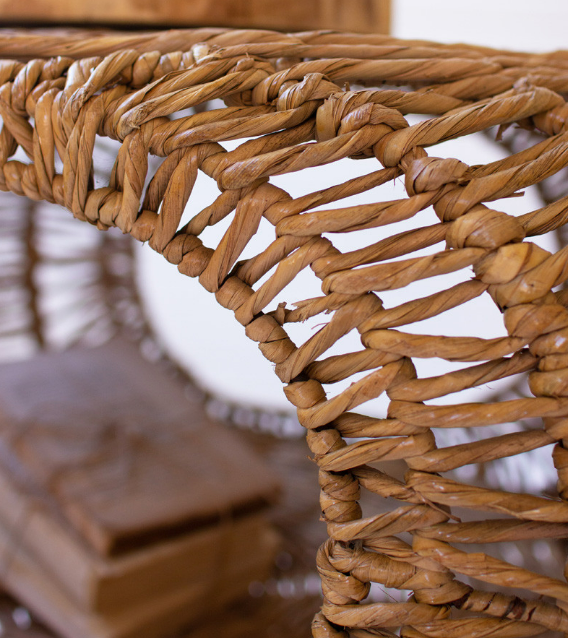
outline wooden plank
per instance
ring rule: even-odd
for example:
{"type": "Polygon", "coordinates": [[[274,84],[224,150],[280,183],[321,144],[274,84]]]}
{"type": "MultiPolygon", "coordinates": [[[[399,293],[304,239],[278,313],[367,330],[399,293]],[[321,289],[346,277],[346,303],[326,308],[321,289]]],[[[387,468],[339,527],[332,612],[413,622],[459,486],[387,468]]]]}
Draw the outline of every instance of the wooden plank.
{"type": "Polygon", "coordinates": [[[13,548],[13,538],[0,526],[0,555],[9,556],[9,564],[4,570],[2,581],[5,590],[21,602],[42,622],[62,638],[157,638],[173,634],[184,627],[190,626],[198,619],[210,618],[216,613],[221,619],[224,606],[244,595],[251,581],[267,579],[268,574],[264,555],[260,560],[256,556],[252,557],[253,562],[243,570],[242,565],[235,565],[223,575],[223,587],[219,588],[211,581],[193,582],[173,591],[162,594],[158,588],[155,597],[150,601],[146,600],[134,608],[129,607],[117,614],[106,616],[86,612],[75,606],[72,602],[36,562],[24,547],[13,548]]]}
{"type": "Polygon", "coordinates": [[[278,542],[276,535],[263,515],[257,514],[210,528],[200,530],[172,540],[154,544],[109,560],[98,555],[42,503],[17,489],[5,475],[4,469],[0,467],[0,530],[4,530],[18,550],[23,547],[34,562],[67,597],[77,609],[106,617],[151,601],[158,591],[164,595],[197,582],[203,583],[216,577],[219,590],[218,569],[247,569],[247,565],[258,565],[263,559],[268,573],[278,542]],[[250,539],[254,539],[254,552],[251,552],[250,539]]]}
{"type": "Polygon", "coordinates": [[[10,0],[0,0],[0,24],[63,24],[135,26],[167,26],[184,27],[207,26],[250,28],[264,28],[288,31],[301,30],[329,29],[367,33],[388,33],[390,26],[390,0],[285,0],[163,0],[100,0],[96,2],[69,0],[35,0],[27,2],[14,2],[10,0]]]}
{"type": "Polygon", "coordinates": [[[100,347],[39,355],[34,359],[0,366],[0,460],[17,473],[23,489],[34,489],[59,508],[73,527],[101,554],[114,554],[203,527],[216,525],[227,516],[237,518],[264,507],[275,498],[279,486],[273,474],[234,433],[209,419],[202,406],[186,398],[183,387],[157,367],[144,360],[135,348],[124,340],[116,339],[100,347]],[[12,436],[13,446],[8,441],[11,433],[26,427],[28,436],[12,436]]]}

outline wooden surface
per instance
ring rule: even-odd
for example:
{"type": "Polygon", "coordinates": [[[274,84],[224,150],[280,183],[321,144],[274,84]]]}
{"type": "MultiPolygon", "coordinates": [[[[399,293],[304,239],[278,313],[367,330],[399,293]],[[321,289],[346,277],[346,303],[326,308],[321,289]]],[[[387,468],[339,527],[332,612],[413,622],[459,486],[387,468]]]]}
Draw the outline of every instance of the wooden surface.
{"type": "Polygon", "coordinates": [[[77,348],[61,353],[45,353],[30,360],[0,365],[0,557],[10,556],[9,561],[0,559],[0,580],[4,588],[32,610],[46,625],[64,638],[157,638],[189,625],[246,595],[250,582],[267,580],[281,541],[264,516],[252,513],[275,499],[277,478],[236,435],[208,419],[202,406],[186,398],[183,386],[152,365],[127,340],[115,339],[98,348],[77,348]]]}
{"type": "MultiPolygon", "coordinates": [[[[263,595],[257,598],[246,596],[234,604],[223,606],[222,610],[205,612],[202,621],[178,632],[163,633],[165,638],[209,638],[216,635],[225,638],[249,638],[253,636],[276,638],[307,638],[311,637],[310,620],[321,605],[316,573],[313,564],[317,548],[326,537],[325,526],[318,519],[319,511],[317,477],[317,468],[305,453],[305,442],[301,439],[282,439],[267,434],[241,431],[240,435],[262,455],[281,479],[284,491],[278,506],[270,511],[270,518],[282,535],[284,543],[283,552],[263,595]],[[295,588],[293,597],[282,597],[279,592],[285,592],[292,582],[295,588]]],[[[23,600],[17,601],[0,591],[0,622],[8,638],[61,638],[61,634],[46,628],[35,614],[27,615],[23,607],[23,600]]]]}
{"type": "Polygon", "coordinates": [[[129,26],[143,25],[156,26],[216,26],[250,28],[267,28],[281,30],[327,29],[373,33],[388,33],[390,18],[390,0],[351,0],[347,3],[340,0],[290,0],[283,2],[276,0],[165,0],[158,2],[152,0],[102,0],[95,2],[68,0],[32,0],[16,3],[11,0],[0,0],[0,24],[17,23],[111,24],[129,26]]]}
{"type": "Polygon", "coordinates": [[[262,508],[276,496],[277,484],[270,472],[235,436],[207,418],[202,407],[187,400],[182,389],[141,357],[135,348],[124,340],[115,340],[101,347],[39,356],[33,360],[0,366],[0,430],[4,438],[20,427],[29,427],[34,436],[17,436],[10,448],[22,464],[22,473],[54,498],[71,525],[100,553],[108,554],[217,523],[222,513],[238,516],[262,508]]]}

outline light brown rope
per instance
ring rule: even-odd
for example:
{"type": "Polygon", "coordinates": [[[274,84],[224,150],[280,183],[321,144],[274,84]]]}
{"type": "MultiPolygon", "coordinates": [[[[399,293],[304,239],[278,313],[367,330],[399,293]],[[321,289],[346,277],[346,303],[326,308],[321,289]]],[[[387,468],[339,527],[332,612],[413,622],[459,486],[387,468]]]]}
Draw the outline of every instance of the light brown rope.
{"type": "Polygon", "coordinates": [[[34,199],[55,202],[103,230],[115,226],[155,249],[187,276],[196,277],[239,321],[274,367],[308,434],[307,441],[320,469],[321,503],[330,538],[317,555],[325,601],[312,627],[315,638],[391,636],[398,627],[405,638],[532,636],[548,629],[568,633],[567,583],[483,553],[454,548],[451,543],[497,543],[567,536],[568,514],[568,311],[553,289],[568,280],[568,249],[552,254],[531,242],[529,237],[559,228],[566,221],[568,202],[563,199],[517,218],[499,211],[499,201],[558,172],[568,165],[567,125],[568,59],[564,54],[536,55],[326,32],[287,35],[264,31],[199,30],[153,34],[5,33],[0,39],[0,69],[0,188],[34,199]],[[486,463],[552,444],[559,481],[557,499],[469,484],[437,474],[475,463],[486,463]],[[504,160],[478,166],[426,154],[435,144],[489,128],[516,125],[542,134],[542,141],[504,160]],[[491,339],[426,335],[396,330],[476,299],[486,291],[503,311],[508,337],[491,339]],[[271,177],[332,163],[348,157],[377,160],[375,172],[295,199],[269,181],[271,177]],[[425,405],[426,401],[520,373],[526,373],[534,396],[481,404],[425,405]],[[438,449],[432,429],[485,426],[544,416],[544,426],[438,449]],[[472,267],[474,279],[385,310],[377,293],[472,267]],[[321,280],[324,295],[265,311],[289,283],[308,268],[321,280]],[[109,184],[96,188],[92,178],[94,144],[98,135],[121,142],[109,184]],[[330,205],[398,178],[403,176],[408,198],[336,208],[330,205]],[[199,173],[215,180],[221,191],[215,202],[179,228],[199,173]],[[326,235],[385,227],[384,238],[343,254],[326,235]],[[418,379],[412,358],[438,358],[475,365],[427,379],[418,379]],[[292,343],[286,325],[331,312],[326,324],[302,344],[292,343]],[[264,218],[275,227],[276,239],[251,259],[238,261],[264,218]],[[416,216],[432,205],[441,223],[401,233],[390,233],[387,225],[416,216]],[[413,593],[407,602],[364,602],[372,583],[413,593]],[[361,488],[401,502],[364,517],[359,502],[361,488]],[[386,419],[367,418],[353,410],[384,393],[391,400],[386,419]],[[338,340],[355,329],[361,333],[362,349],[322,359],[338,340]],[[227,217],[231,223],[217,246],[205,246],[198,235],[227,217]],[[374,466],[392,460],[405,461],[409,469],[403,481],[374,466]],[[226,107],[169,119],[177,113],[220,98],[226,107]],[[145,190],[149,154],[165,158],[145,190]],[[514,594],[477,590],[461,578],[513,590],[514,594]],[[356,375],[358,379],[338,394],[322,387],[356,375]],[[404,116],[410,112],[433,116],[410,127],[404,116]],[[454,506],[475,515],[463,523],[451,511],[454,506]],[[412,254],[444,241],[447,246],[420,257],[412,254]],[[235,150],[227,151],[222,142],[246,138],[235,150]],[[413,545],[396,535],[411,532],[413,545]],[[28,160],[12,159],[19,147],[28,160]],[[502,518],[485,521],[486,512],[502,518]]]}

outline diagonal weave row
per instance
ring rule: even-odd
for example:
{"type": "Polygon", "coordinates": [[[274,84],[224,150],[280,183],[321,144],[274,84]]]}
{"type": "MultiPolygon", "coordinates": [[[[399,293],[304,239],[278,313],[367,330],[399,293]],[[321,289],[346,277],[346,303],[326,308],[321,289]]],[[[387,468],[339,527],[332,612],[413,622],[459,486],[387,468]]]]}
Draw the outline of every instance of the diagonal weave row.
{"type": "Polygon", "coordinates": [[[548,178],[568,165],[567,125],[568,57],[561,53],[537,56],[476,48],[322,32],[285,35],[272,32],[209,29],[145,35],[112,35],[4,33],[0,43],[0,117],[0,189],[66,206],[75,217],[104,229],[114,226],[152,247],[187,276],[195,277],[244,326],[284,383],[320,470],[321,503],[330,538],[317,555],[324,596],[323,610],[312,623],[315,638],[393,636],[398,629],[406,638],[497,637],[530,636],[549,630],[568,633],[568,585],[563,580],[536,573],[486,553],[466,551],[468,544],[494,544],[568,536],[568,389],[568,296],[560,287],[568,278],[568,247],[552,254],[525,238],[558,230],[568,219],[568,197],[516,217],[487,205],[548,178]],[[558,497],[550,498],[467,484],[446,473],[471,464],[487,463],[550,445],[558,478],[558,497]],[[443,141],[515,123],[542,136],[539,142],[503,160],[476,166],[428,155],[426,149],[443,141]],[[501,308],[508,336],[491,339],[414,334],[394,329],[432,318],[486,294],[501,308]],[[344,158],[371,158],[377,168],[366,175],[296,198],[270,182],[271,177],[335,162],[344,158]],[[434,399],[521,373],[528,374],[531,397],[485,403],[442,404],[434,399]],[[475,276],[444,290],[385,310],[378,293],[472,267],[475,276]],[[446,428],[477,428],[541,417],[545,425],[441,448],[435,431],[446,428]],[[288,284],[308,268],[320,279],[324,295],[267,310],[288,284]],[[94,187],[93,148],[98,135],[120,142],[109,185],[94,187]],[[392,201],[336,207],[339,201],[397,179],[402,176],[408,197],[392,201]],[[199,173],[215,180],[220,190],[216,201],[179,226],[199,173]],[[342,253],[333,244],[334,233],[351,233],[385,226],[383,238],[342,253]],[[417,378],[415,359],[436,358],[468,365],[435,377],[417,378]],[[326,324],[302,344],[293,343],[285,327],[327,313],[326,324]],[[264,218],[275,227],[275,239],[254,256],[238,261],[264,218]],[[387,225],[410,219],[431,206],[440,221],[392,235],[387,225]],[[365,602],[372,583],[412,593],[407,602],[365,602]],[[355,409],[385,393],[391,401],[384,419],[366,416],[355,409]],[[353,330],[361,333],[361,349],[325,357],[334,344],[353,330]],[[364,518],[359,504],[361,487],[390,501],[364,518]],[[231,222],[217,247],[206,247],[198,236],[222,220],[231,222]],[[403,480],[378,469],[386,461],[404,461],[408,469],[403,480]],[[150,154],[163,160],[153,176],[148,175],[150,154]],[[455,518],[451,506],[471,512],[467,523],[455,518]],[[204,112],[199,105],[220,99],[225,106],[204,112]],[[353,377],[357,380],[338,393],[333,385],[353,377]],[[429,115],[409,127],[405,114],[429,115]],[[231,151],[222,142],[248,139],[231,151]]]}

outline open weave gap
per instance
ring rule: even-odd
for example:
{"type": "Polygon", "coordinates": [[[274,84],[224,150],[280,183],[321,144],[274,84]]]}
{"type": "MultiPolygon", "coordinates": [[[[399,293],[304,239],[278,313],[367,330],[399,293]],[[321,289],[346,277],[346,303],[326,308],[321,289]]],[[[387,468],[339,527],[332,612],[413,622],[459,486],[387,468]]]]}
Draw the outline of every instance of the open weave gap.
{"type": "Polygon", "coordinates": [[[568,62],[563,54],[534,55],[325,32],[297,34],[212,29],[143,35],[7,34],[0,39],[0,54],[15,58],[0,63],[0,189],[56,203],[103,230],[115,226],[158,251],[182,273],[195,278],[232,312],[274,367],[306,431],[309,447],[320,468],[321,506],[330,537],[317,554],[325,602],[311,629],[316,638],[388,636],[425,637],[531,636],[547,631],[568,632],[568,586],[563,578],[515,564],[513,552],[502,558],[471,550],[479,545],[565,538],[568,532],[566,421],[568,378],[567,247],[553,254],[526,238],[561,229],[568,216],[565,196],[517,217],[499,211],[499,201],[554,176],[568,165],[565,94],[568,90],[568,62]],[[551,497],[464,482],[449,472],[525,453],[552,445],[559,492],[551,497]],[[507,336],[487,339],[465,333],[461,336],[415,334],[404,327],[488,295],[502,311],[507,336]],[[533,132],[537,139],[505,159],[471,167],[457,159],[439,158],[430,149],[441,142],[497,127],[500,135],[513,125],[533,132]],[[273,177],[343,160],[368,158],[377,168],[359,177],[296,198],[270,181],[273,177]],[[515,375],[525,375],[532,395],[480,403],[445,403],[437,399],[515,375]],[[458,284],[385,310],[379,294],[457,272],[464,274],[458,284]],[[199,172],[216,182],[221,191],[214,203],[179,227],[199,172]],[[107,137],[120,143],[109,183],[101,187],[94,178],[93,150],[96,137],[107,137]],[[397,180],[404,180],[406,195],[396,200],[342,206],[341,200],[397,180]],[[301,273],[310,272],[321,281],[322,294],[305,300],[281,299],[282,290],[301,273]],[[334,233],[357,232],[384,227],[384,236],[356,250],[343,252],[333,246],[334,233]],[[463,368],[428,378],[418,378],[413,359],[436,359],[463,363],[463,368]],[[275,238],[253,257],[240,258],[263,218],[275,227],[275,238]],[[292,343],[286,327],[313,317],[326,324],[303,343],[292,343]],[[388,225],[419,216],[431,206],[438,218],[401,233],[391,233],[388,225]],[[334,343],[354,330],[361,334],[361,346],[351,352],[326,358],[334,343]],[[209,248],[199,238],[206,228],[227,218],[231,221],[220,243],[209,248]],[[469,442],[442,446],[434,431],[467,427],[469,442]],[[363,404],[384,395],[390,401],[384,418],[365,417],[363,404]],[[359,503],[361,488],[388,500],[364,517],[359,503]],[[488,437],[475,436],[476,429],[523,421],[517,427],[488,437]],[[378,601],[367,597],[373,586],[404,593],[378,601]],[[153,175],[148,175],[148,155],[164,159],[153,175]],[[222,99],[225,106],[204,112],[200,105],[222,99]],[[354,378],[358,379],[336,394],[332,384],[354,378]],[[405,114],[430,116],[409,127],[405,114]],[[222,143],[247,139],[229,152],[222,143]]]}

